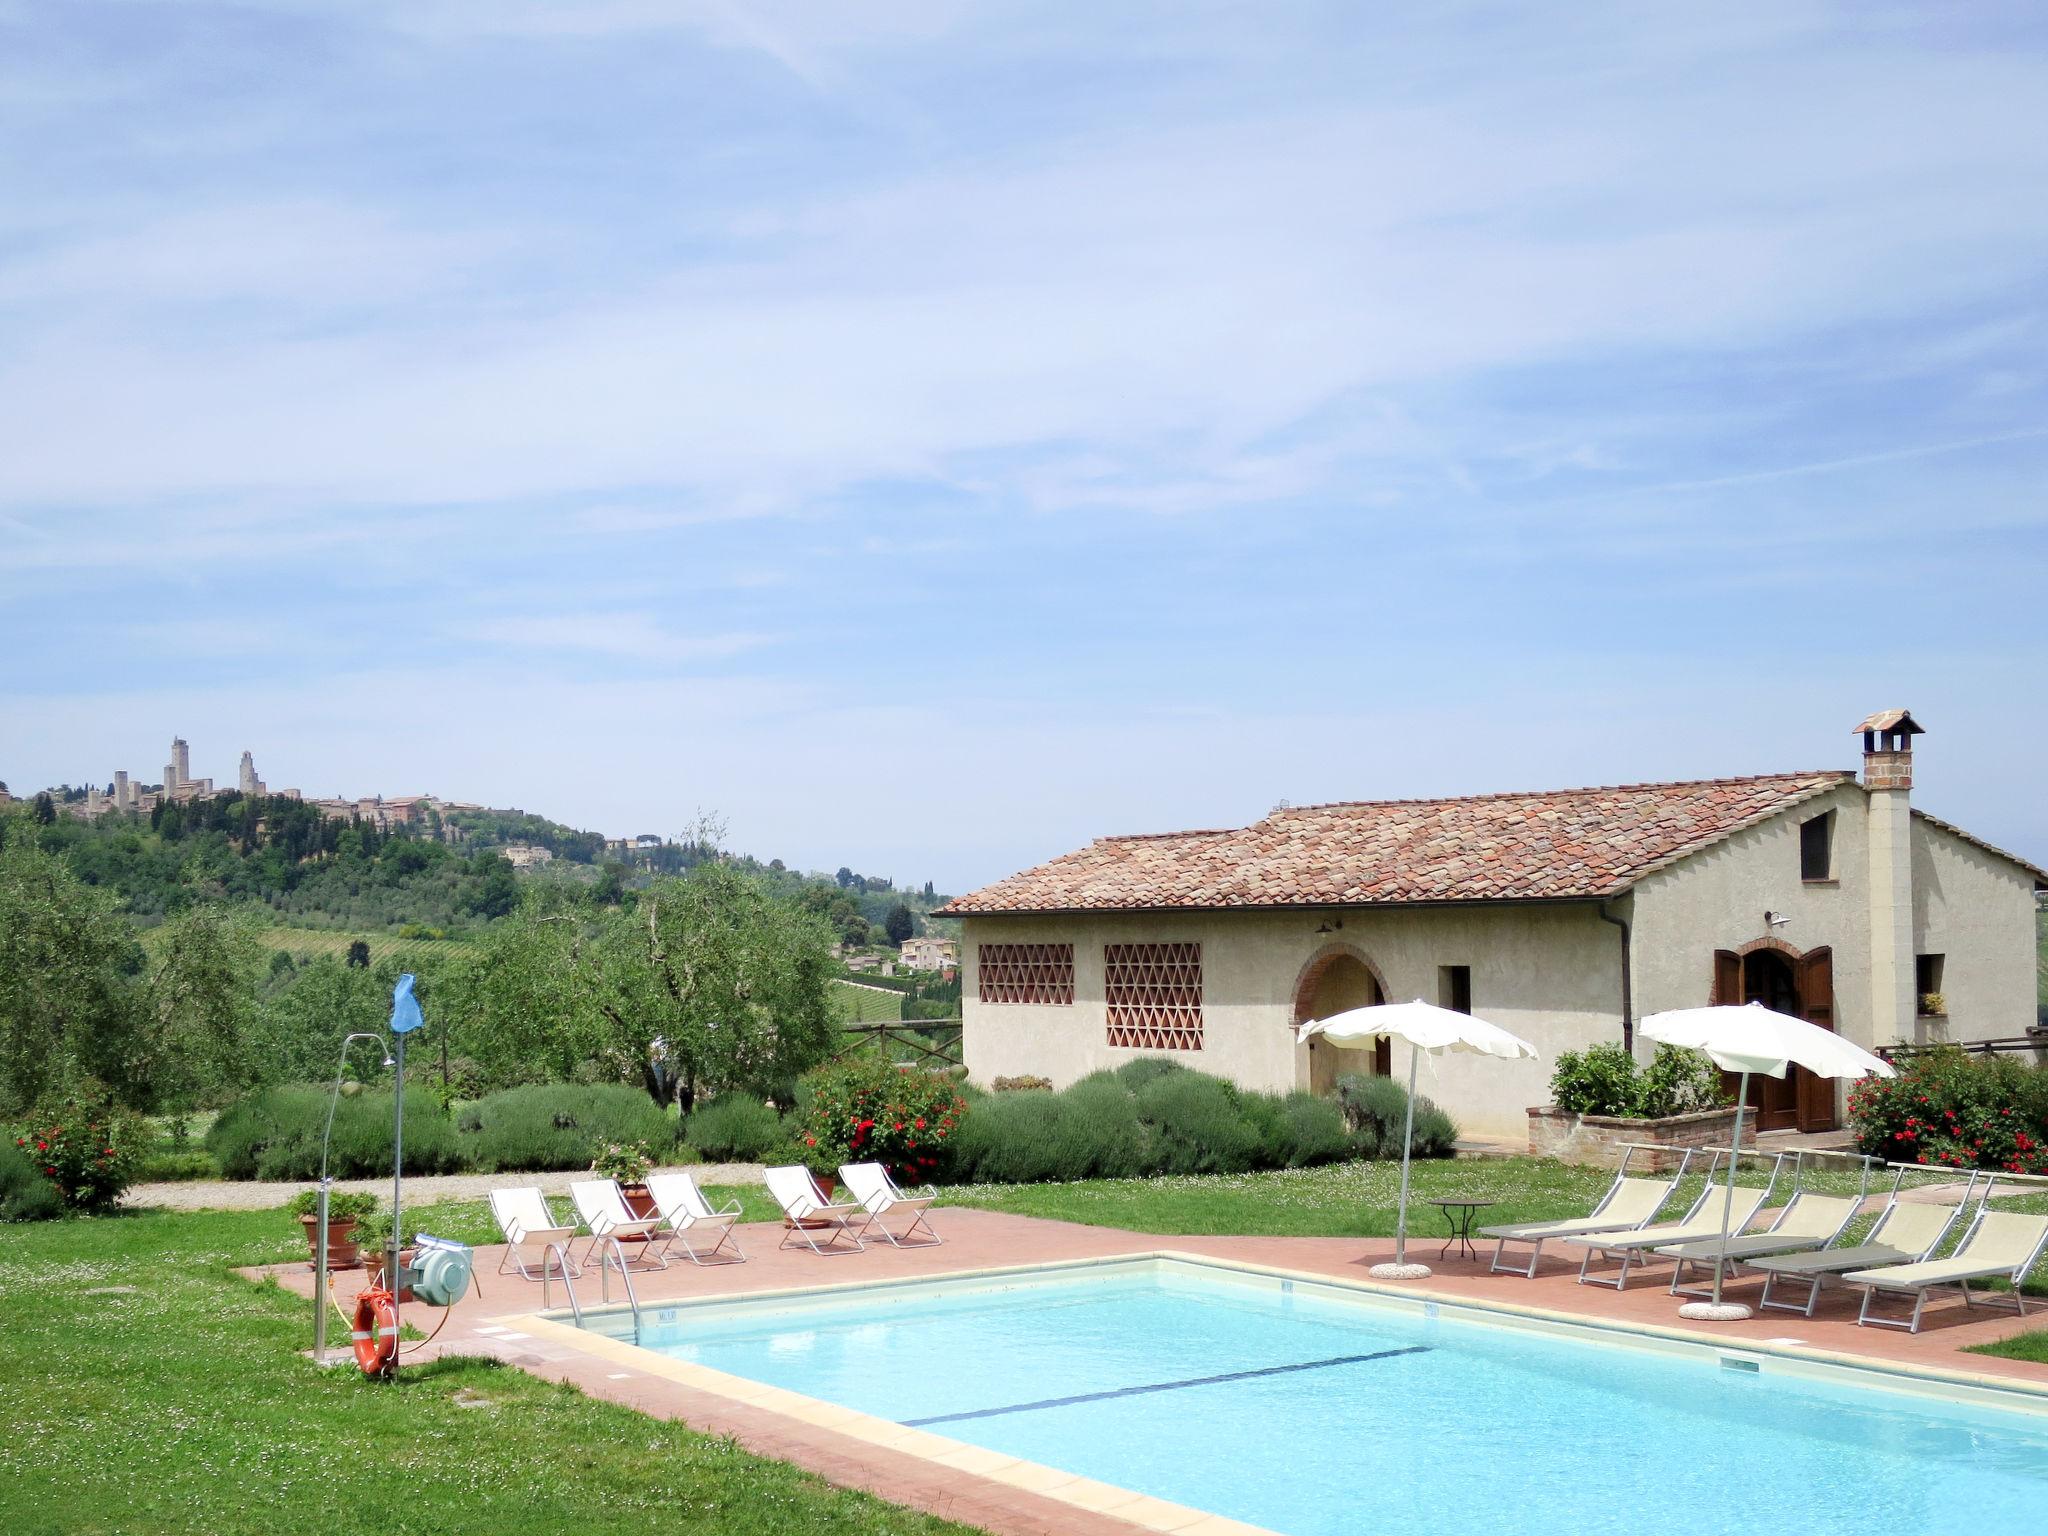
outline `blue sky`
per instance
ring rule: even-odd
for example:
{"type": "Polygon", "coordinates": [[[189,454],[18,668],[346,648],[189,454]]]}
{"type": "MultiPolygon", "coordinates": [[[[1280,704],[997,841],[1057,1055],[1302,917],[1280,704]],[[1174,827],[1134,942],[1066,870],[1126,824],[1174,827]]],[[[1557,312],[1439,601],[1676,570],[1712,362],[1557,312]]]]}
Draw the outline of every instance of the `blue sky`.
{"type": "Polygon", "coordinates": [[[2048,544],[2048,28],[2024,6],[1510,6],[518,3],[495,1],[0,4],[0,776],[15,787],[158,769],[173,731],[222,779],[247,745],[270,781],[320,793],[421,791],[523,806],[609,832],[670,831],[715,810],[738,848],[961,889],[1105,833],[1251,820],[1274,804],[1855,765],[1854,722],[1898,702],[1926,721],[1917,802],[2036,859],[2048,857],[2042,603],[2048,544]]]}

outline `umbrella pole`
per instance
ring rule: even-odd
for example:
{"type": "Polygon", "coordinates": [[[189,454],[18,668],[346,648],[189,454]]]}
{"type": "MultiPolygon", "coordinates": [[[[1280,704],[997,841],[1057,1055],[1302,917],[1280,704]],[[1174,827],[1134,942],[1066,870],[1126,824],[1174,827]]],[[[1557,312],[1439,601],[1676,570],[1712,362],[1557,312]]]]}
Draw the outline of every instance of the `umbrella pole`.
{"type": "MultiPolygon", "coordinates": [[[[1740,1152],[1744,1113],[1746,1108],[1747,1086],[1750,1074],[1745,1070],[1741,1075],[1735,1111],[1733,1144],[1725,1189],[1722,1228],[1722,1243],[1724,1248],[1728,1241],[1736,1166],[1740,1152]]],[[[1722,1303],[1722,1279],[1725,1268],[1725,1260],[1716,1260],[1713,1293],[1713,1305],[1718,1308],[1722,1303]]]]}
{"type": "Polygon", "coordinates": [[[1405,1119],[1400,1194],[1397,1215],[1397,1240],[1395,1261],[1397,1265],[1405,1264],[1405,1220],[1408,1203],[1416,1079],[1420,1047],[1411,1043],[1411,1065],[1405,1119]]]}

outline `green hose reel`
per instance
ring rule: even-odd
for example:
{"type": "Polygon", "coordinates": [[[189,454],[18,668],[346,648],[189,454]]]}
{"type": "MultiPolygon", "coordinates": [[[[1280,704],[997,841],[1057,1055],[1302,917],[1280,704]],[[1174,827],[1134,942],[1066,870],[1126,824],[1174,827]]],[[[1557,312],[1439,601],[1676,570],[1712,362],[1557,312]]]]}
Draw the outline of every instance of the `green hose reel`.
{"type": "Polygon", "coordinates": [[[473,1252],[467,1245],[435,1238],[423,1233],[416,1236],[416,1257],[405,1273],[405,1281],[414,1300],[441,1307],[451,1306],[465,1294],[471,1284],[473,1252]]]}

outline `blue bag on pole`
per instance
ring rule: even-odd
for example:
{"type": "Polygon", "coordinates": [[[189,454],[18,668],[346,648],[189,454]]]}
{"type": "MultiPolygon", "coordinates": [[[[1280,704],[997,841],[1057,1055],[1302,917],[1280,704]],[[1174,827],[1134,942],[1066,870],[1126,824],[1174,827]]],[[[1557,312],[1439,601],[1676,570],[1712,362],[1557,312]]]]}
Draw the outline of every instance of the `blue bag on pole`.
{"type": "Polygon", "coordinates": [[[420,1008],[413,995],[415,977],[411,972],[400,975],[394,988],[392,1013],[389,1027],[394,1035],[402,1035],[422,1027],[424,1022],[420,1008]]]}

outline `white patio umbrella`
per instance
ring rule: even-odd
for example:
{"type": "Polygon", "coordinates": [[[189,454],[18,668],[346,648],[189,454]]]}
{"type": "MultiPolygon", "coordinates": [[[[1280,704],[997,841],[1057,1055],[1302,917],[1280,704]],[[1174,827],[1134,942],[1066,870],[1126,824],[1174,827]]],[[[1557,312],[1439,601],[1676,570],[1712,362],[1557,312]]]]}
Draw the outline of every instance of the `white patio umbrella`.
{"type": "Polygon", "coordinates": [[[1394,1264],[1373,1266],[1369,1273],[1380,1278],[1418,1278],[1431,1273],[1426,1265],[1405,1262],[1405,1222],[1408,1199],[1417,1064],[1422,1053],[1469,1052],[1508,1059],[1533,1058],[1539,1054],[1531,1044],[1482,1019],[1415,1000],[1409,1003],[1376,1005],[1349,1010],[1322,1020],[1310,1020],[1299,1027],[1297,1034],[1303,1044],[1317,1037],[1343,1048],[1368,1048],[1381,1036],[1403,1039],[1412,1045],[1394,1264]]]}
{"type": "MultiPolygon", "coordinates": [[[[1754,1003],[1664,1011],[1644,1018],[1640,1031],[1647,1040],[1704,1051],[1723,1070],[1741,1074],[1722,1220],[1722,1240],[1728,1239],[1736,1160],[1739,1156],[1749,1077],[1753,1074],[1783,1078],[1794,1063],[1828,1079],[1896,1075],[1889,1063],[1829,1030],[1754,1003]]],[[[1723,1265],[1715,1265],[1713,1301],[1687,1303],[1680,1315],[1701,1320],[1738,1320],[1752,1315],[1747,1305],[1721,1302],[1723,1265]]]]}

